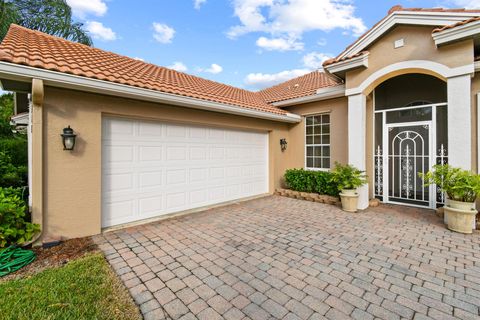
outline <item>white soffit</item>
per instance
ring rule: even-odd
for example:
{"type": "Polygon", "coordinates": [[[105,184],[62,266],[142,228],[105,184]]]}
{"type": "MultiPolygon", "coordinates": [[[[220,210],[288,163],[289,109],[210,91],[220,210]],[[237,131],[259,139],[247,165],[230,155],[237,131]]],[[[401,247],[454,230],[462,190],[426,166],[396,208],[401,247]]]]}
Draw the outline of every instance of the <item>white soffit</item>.
{"type": "Polygon", "coordinates": [[[361,37],[361,39],[346,50],[339,56],[339,59],[354,55],[362,51],[394,26],[399,24],[408,25],[439,26],[451,25],[480,15],[468,12],[436,12],[414,11],[397,11],[392,13],[361,37]]]}
{"type": "Polygon", "coordinates": [[[368,60],[369,54],[367,51],[366,53],[359,55],[361,56],[351,58],[347,60],[334,63],[325,67],[329,72],[335,74],[344,72],[350,70],[363,67],[368,68],[368,60]]]}
{"type": "Polygon", "coordinates": [[[433,34],[432,36],[435,42],[436,46],[440,46],[460,40],[468,38],[473,37],[480,34],[480,21],[474,21],[464,25],[458,26],[438,32],[433,34]]]}
{"type": "Polygon", "coordinates": [[[319,101],[337,98],[345,96],[345,85],[339,85],[334,87],[322,88],[317,90],[316,94],[303,97],[295,98],[277,102],[271,104],[277,107],[284,107],[319,101]]]}

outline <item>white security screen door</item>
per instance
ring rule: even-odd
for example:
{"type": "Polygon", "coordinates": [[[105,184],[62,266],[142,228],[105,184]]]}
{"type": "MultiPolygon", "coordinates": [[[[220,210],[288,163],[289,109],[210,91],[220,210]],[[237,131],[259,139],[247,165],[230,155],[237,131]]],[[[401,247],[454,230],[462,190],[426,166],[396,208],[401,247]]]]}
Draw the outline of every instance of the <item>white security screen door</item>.
{"type": "Polygon", "coordinates": [[[431,121],[418,122],[390,124],[386,125],[387,134],[386,145],[384,149],[388,151],[388,174],[387,178],[388,194],[388,202],[414,205],[428,207],[435,205],[435,197],[434,188],[425,185],[423,179],[418,175],[428,172],[434,163],[432,148],[432,125],[431,121]]]}
{"type": "Polygon", "coordinates": [[[150,218],[166,214],[268,193],[268,133],[245,131],[223,128],[115,118],[103,118],[102,158],[102,226],[106,227],[150,218]]]}
{"type": "Polygon", "coordinates": [[[447,103],[404,107],[403,108],[383,109],[375,111],[375,128],[374,139],[375,143],[374,158],[374,189],[375,197],[386,203],[393,203],[431,208],[442,206],[444,202],[444,196],[437,186],[424,187],[424,181],[419,177],[419,173],[426,173],[436,164],[444,164],[448,163],[447,103]]]}

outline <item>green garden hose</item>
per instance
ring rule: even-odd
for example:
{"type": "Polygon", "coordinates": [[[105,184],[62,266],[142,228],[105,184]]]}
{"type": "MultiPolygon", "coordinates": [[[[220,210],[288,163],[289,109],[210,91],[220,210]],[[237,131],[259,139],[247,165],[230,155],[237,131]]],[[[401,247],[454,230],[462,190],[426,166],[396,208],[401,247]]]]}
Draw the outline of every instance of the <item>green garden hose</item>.
{"type": "Polygon", "coordinates": [[[0,252],[0,277],[5,276],[18,270],[29,264],[35,260],[36,256],[34,252],[30,250],[26,250],[15,246],[11,246],[1,251],[0,252]]]}

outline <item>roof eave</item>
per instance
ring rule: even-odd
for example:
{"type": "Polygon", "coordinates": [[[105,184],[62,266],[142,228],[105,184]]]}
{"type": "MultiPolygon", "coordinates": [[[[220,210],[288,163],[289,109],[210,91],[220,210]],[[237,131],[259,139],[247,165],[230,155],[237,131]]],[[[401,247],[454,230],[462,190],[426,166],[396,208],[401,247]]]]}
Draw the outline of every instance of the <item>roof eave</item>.
{"type": "Polygon", "coordinates": [[[256,110],[234,105],[226,104],[161,92],[122,84],[68,74],[16,64],[5,62],[0,62],[0,78],[29,82],[34,78],[42,79],[45,85],[62,88],[78,90],[146,101],[161,103],[204,110],[238,115],[282,122],[293,123],[301,122],[300,116],[292,114],[277,114],[265,111],[256,110]]]}
{"type": "Polygon", "coordinates": [[[286,100],[272,103],[275,107],[285,107],[298,105],[308,103],[337,98],[344,97],[345,95],[345,85],[339,85],[337,86],[331,87],[318,89],[316,93],[313,95],[286,100]]]}
{"type": "Polygon", "coordinates": [[[357,54],[362,51],[393,27],[398,24],[431,26],[443,26],[457,23],[480,15],[469,12],[441,12],[409,11],[395,11],[382,20],[380,23],[370,30],[348,49],[341,53],[337,58],[340,59],[357,54]]]}
{"type": "Polygon", "coordinates": [[[433,39],[437,47],[466,39],[478,37],[480,34],[480,21],[475,21],[464,25],[458,26],[438,32],[432,34],[433,39]]]}
{"type": "Polygon", "coordinates": [[[346,60],[337,62],[323,67],[332,74],[343,76],[346,72],[354,69],[363,68],[368,68],[369,58],[369,53],[365,53],[357,57],[350,58],[346,60]]]}

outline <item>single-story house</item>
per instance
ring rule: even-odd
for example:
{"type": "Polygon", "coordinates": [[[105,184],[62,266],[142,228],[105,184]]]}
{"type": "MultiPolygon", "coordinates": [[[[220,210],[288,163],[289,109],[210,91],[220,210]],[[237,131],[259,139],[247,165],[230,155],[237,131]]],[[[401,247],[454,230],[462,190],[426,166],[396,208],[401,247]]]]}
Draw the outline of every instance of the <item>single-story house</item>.
{"type": "Polygon", "coordinates": [[[480,10],[409,9],[396,6],[379,22],[335,58],[325,62],[323,69],[258,92],[253,92],[229,86],[12,25],[0,48],[0,77],[3,89],[16,92],[18,114],[29,112],[30,191],[33,220],[41,224],[45,236],[68,238],[98,234],[102,229],[155,218],[167,214],[186,211],[271,193],[280,186],[285,169],[330,170],[335,162],[350,163],[367,172],[370,182],[360,190],[359,209],[365,209],[371,197],[386,202],[434,209],[444,200],[434,187],[425,187],[416,173],[428,171],[435,163],[447,163],[477,172],[479,165],[479,115],[477,111],[480,88],[480,10]],[[64,150],[61,135],[69,126],[77,136],[73,150],[64,150]],[[282,151],[281,141],[287,141],[287,148],[282,151]]]}

